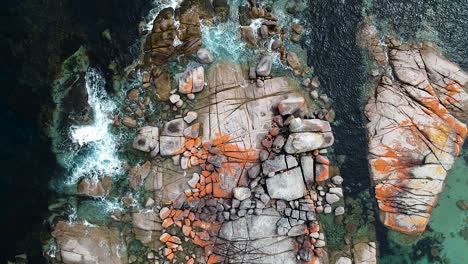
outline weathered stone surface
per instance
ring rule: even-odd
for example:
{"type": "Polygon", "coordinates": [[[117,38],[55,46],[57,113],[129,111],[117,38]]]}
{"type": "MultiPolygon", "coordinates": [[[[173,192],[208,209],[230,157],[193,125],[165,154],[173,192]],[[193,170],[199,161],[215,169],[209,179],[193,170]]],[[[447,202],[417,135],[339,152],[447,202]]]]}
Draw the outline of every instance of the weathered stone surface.
{"type": "Polygon", "coordinates": [[[312,156],[302,156],[301,159],[301,166],[305,183],[308,184],[310,184],[314,182],[314,158],[313,160],[312,156]]]}
{"type": "Polygon", "coordinates": [[[112,178],[109,176],[103,176],[100,180],[95,179],[85,178],[80,181],[78,185],[78,193],[88,196],[97,197],[107,196],[110,192],[112,187],[112,178]]]}
{"type": "Polygon", "coordinates": [[[128,259],[126,250],[126,246],[121,237],[118,230],[110,229],[104,227],[87,225],[77,222],[72,224],[65,221],[59,221],[55,226],[52,235],[55,238],[62,261],[67,264],[124,264],[128,263],[128,259]]]}
{"type": "Polygon", "coordinates": [[[352,264],[352,260],[350,258],[346,257],[341,257],[334,263],[337,264],[352,264]]]}
{"type": "Polygon", "coordinates": [[[130,186],[134,189],[135,189],[141,185],[146,178],[150,173],[152,169],[151,161],[147,161],[141,165],[136,165],[130,169],[128,173],[130,186]]]}
{"type": "Polygon", "coordinates": [[[183,133],[185,128],[187,128],[187,125],[183,118],[178,118],[165,123],[161,134],[163,136],[165,136],[180,137],[185,135],[183,133]]]}
{"type": "Polygon", "coordinates": [[[254,35],[253,28],[249,26],[245,27],[243,27],[240,29],[242,38],[247,45],[251,47],[253,47],[257,46],[257,40],[254,35]]]}
{"type": "Polygon", "coordinates": [[[156,127],[146,126],[141,128],[137,129],[137,134],[133,142],[133,148],[134,148],[141,151],[148,152],[153,152],[151,153],[155,155],[159,152],[159,129],[156,127]]]}
{"type": "Polygon", "coordinates": [[[235,188],[233,193],[235,198],[241,201],[245,200],[251,197],[251,192],[249,188],[245,187],[237,187],[235,188]]]}
{"type": "Polygon", "coordinates": [[[163,73],[154,79],[155,89],[153,93],[156,100],[160,101],[164,101],[168,100],[171,94],[170,95],[171,88],[171,84],[170,75],[167,73],[163,73]]]}
{"type": "Polygon", "coordinates": [[[340,200],[339,196],[335,194],[333,194],[327,193],[326,195],[326,199],[327,203],[332,204],[340,200]]]}
{"type": "Polygon", "coordinates": [[[122,124],[127,127],[130,128],[134,128],[138,125],[137,124],[136,120],[130,117],[126,116],[122,119],[122,124]]]}
{"type": "Polygon", "coordinates": [[[174,136],[161,136],[160,139],[160,154],[163,156],[170,156],[180,154],[185,149],[184,147],[186,140],[184,137],[174,136]]]}
{"type": "Polygon", "coordinates": [[[200,63],[205,64],[209,64],[213,62],[214,60],[213,54],[207,49],[203,48],[197,51],[197,58],[200,63]]]}
{"type": "Polygon", "coordinates": [[[286,99],[281,101],[278,105],[278,109],[281,115],[287,115],[295,113],[298,110],[303,108],[305,104],[305,101],[303,97],[290,97],[286,99]]]}
{"type": "Polygon", "coordinates": [[[223,255],[228,252],[243,245],[242,249],[247,247],[248,250],[243,250],[236,254],[231,254],[229,260],[233,262],[252,262],[266,264],[297,264],[295,244],[294,238],[289,238],[286,236],[278,236],[276,230],[277,228],[276,223],[281,217],[276,213],[270,211],[264,214],[248,216],[232,221],[225,222],[221,228],[218,237],[220,238],[215,246],[214,252],[218,254],[223,255]]]}
{"type": "Polygon", "coordinates": [[[257,65],[256,68],[256,72],[258,76],[269,76],[271,72],[272,64],[273,62],[271,57],[269,56],[263,56],[257,65]]]}
{"type": "Polygon", "coordinates": [[[468,96],[462,87],[467,83],[468,75],[457,66],[444,58],[427,43],[420,49],[412,48],[407,45],[397,46],[392,43],[388,52],[389,62],[394,74],[394,80],[386,76],[381,77],[380,83],[371,96],[364,112],[369,120],[367,126],[369,141],[369,160],[371,171],[371,178],[374,185],[382,222],[389,227],[407,233],[418,233],[423,231],[428,223],[432,209],[436,204],[438,195],[442,190],[445,178],[460,150],[467,132],[466,125],[455,118],[455,116],[465,120],[466,112],[466,104],[468,96]]]}
{"type": "Polygon", "coordinates": [[[281,173],[267,179],[266,182],[268,193],[272,199],[281,199],[289,201],[297,199],[303,197],[305,192],[305,185],[303,180],[302,173],[300,168],[297,168],[281,173]]]}
{"type": "Polygon", "coordinates": [[[294,69],[298,69],[302,66],[301,65],[299,58],[297,54],[293,52],[288,52],[286,58],[288,66],[289,66],[294,69]]]}
{"type": "Polygon", "coordinates": [[[288,231],[288,236],[298,236],[306,234],[307,228],[305,224],[301,224],[293,227],[288,231]]]}
{"type": "Polygon", "coordinates": [[[187,94],[199,92],[203,90],[205,84],[205,80],[204,67],[200,66],[189,70],[181,75],[178,80],[179,88],[179,93],[187,94]]]}
{"type": "Polygon", "coordinates": [[[290,154],[308,152],[317,149],[325,148],[330,146],[333,144],[334,140],[333,134],[330,132],[321,133],[315,132],[304,132],[300,133],[296,133],[290,134],[284,148],[285,151],[290,154]]]}
{"type": "Polygon", "coordinates": [[[318,119],[309,119],[295,118],[290,121],[289,130],[294,133],[297,132],[329,132],[331,131],[331,127],[328,121],[326,121],[318,119]]]}
{"type": "Polygon", "coordinates": [[[272,50],[276,50],[282,47],[283,46],[283,42],[280,40],[276,40],[272,42],[271,48],[272,50]]]}
{"type": "Polygon", "coordinates": [[[287,169],[287,163],[286,165],[285,155],[279,155],[275,157],[275,158],[267,160],[262,163],[262,170],[263,174],[268,175],[271,173],[275,173],[279,171],[281,171],[287,169]]]}
{"type": "Polygon", "coordinates": [[[161,231],[162,229],[161,220],[157,213],[156,213],[152,210],[144,210],[132,214],[132,223],[133,227],[148,231],[161,231]]]}
{"type": "Polygon", "coordinates": [[[229,169],[222,168],[219,177],[220,181],[214,184],[217,195],[232,196],[232,189],[240,183],[247,184],[246,169],[258,163],[257,156],[262,148],[261,142],[271,129],[273,114],[272,110],[287,93],[291,93],[291,89],[286,78],[266,79],[264,87],[260,88],[253,84],[246,84],[242,71],[238,65],[224,62],[219,62],[211,65],[207,72],[209,95],[207,105],[199,111],[198,121],[203,129],[202,136],[202,142],[224,138],[230,138],[233,143],[229,148],[238,148],[236,155],[241,154],[241,159],[233,157],[228,157],[231,165],[229,169]]]}
{"type": "Polygon", "coordinates": [[[354,258],[355,263],[364,264],[376,264],[377,262],[377,255],[376,246],[375,242],[371,242],[367,243],[360,243],[356,244],[352,250],[354,258]]]}

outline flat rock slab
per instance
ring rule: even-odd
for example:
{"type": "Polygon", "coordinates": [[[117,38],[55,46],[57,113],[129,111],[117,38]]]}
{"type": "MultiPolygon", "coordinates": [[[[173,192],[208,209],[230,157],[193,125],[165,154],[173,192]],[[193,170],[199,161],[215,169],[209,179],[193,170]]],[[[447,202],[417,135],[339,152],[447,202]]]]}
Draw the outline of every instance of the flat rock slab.
{"type": "Polygon", "coordinates": [[[281,264],[288,263],[294,264],[298,263],[296,259],[296,243],[294,239],[286,236],[279,236],[276,232],[276,224],[281,218],[278,213],[272,211],[268,214],[262,215],[251,215],[233,221],[225,222],[220,229],[219,236],[214,252],[219,255],[224,256],[229,256],[229,261],[236,263],[250,263],[281,264]]]}
{"type": "Polygon", "coordinates": [[[125,244],[120,236],[120,232],[116,229],[109,229],[104,227],[87,225],[77,222],[72,224],[65,221],[59,221],[55,226],[52,236],[55,238],[63,263],[70,264],[124,264],[128,263],[128,259],[125,244]]]}
{"type": "MultiPolygon", "coordinates": [[[[259,88],[247,81],[238,65],[224,62],[220,62],[212,65],[207,72],[208,92],[207,90],[208,102],[208,106],[202,108],[199,112],[199,121],[202,125],[203,129],[203,142],[214,140],[226,135],[232,138],[232,143],[236,144],[240,150],[247,150],[255,152],[261,148],[261,142],[271,127],[272,119],[274,115],[272,111],[280,101],[286,97],[292,90],[286,78],[276,78],[265,80],[265,87],[259,88]]],[[[232,197],[232,189],[237,186],[240,181],[246,183],[245,176],[247,170],[245,168],[253,165],[249,163],[241,164],[239,162],[239,166],[232,166],[229,170],[225,170],[219,174],[219,182],[215,183],[214,189],[221,189],[223,194],[228,197],[232,197]]]]}
{"type": "Polygon", "coordinates": [[[300,168],[297,168],[281,173],[267,179],[266,182],[268,193],[272,199],[280,199],[289,201],[293,200],[298,199],[304,196],[306,188],[304,182],[301,170],[300,168]]]}

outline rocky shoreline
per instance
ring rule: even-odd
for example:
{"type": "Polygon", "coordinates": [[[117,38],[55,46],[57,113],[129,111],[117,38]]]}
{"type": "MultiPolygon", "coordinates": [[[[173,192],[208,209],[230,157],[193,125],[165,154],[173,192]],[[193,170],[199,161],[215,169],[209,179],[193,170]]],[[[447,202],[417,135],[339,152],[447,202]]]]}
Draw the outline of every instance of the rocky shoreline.
{"type": "MultiPolygon", "coordinates": [[[[318,93],[319,81],[310,77],[310,69],[301,65],[304,60],[284,46],[283,42],[298,42],[304,30],[300,24],[292,24],[290,29],[278,23],[278,19],[271,10],[253,2],[239,7],[240,35],[247,45],[264,53],[254,66],[240,65],[233,61],[224,61],[202,46],[201,23],[212,23],[214,18],[222,20],[228,6],[216,1],[213,6],[185,1],[177,8],[164,8],[156,17],[145,43],[142,64],[136,67],[141,85],[127,91],[123,109],[109,115],[115,126],[135,131],[132,147],[148,155],[133,165],[124,165],[131,190],[136,194],[123,197],[125,211],[112,213],[112,219],[122,227],[120,235],[114,229],[78,222],[74,223],[60,222],[54,224],[55,249],[48,258],[68,263],[162,263],[166,261],[184,263],[218,263],[243,261],[261,263],[351,263],[353,258],[358,261],[370,260],[374,264],[377,252],[374,242],[356,244],[351,250],[329,259],[325,234],[316,214],[332,214],[340,218],[344,216],[342,178],[335,169],[331,170],[327,149],[333,145],[334,139],[330,122],[333,117],[328,98],[318,93]],[[171,73],[166,70],[175,53],[192,60],[182,73],[171,73]],[[278,56],[293,76],[277,76],[272,72],[273,56],[278,56]],[[140,241],[147,257],[133,255],[125,246],[133,239],[140,241]],[[155,118],[146,113],[153,103],[163,104],[163,115],[155,118]],[[262,21],[257,33],[250,25],[253,20],[262,21]],[[107,250],[97,250],[96,245],[106,244],[107,250]],[[267,43],[267,49],[260,48],[267,43]]],[[[82,178],[78,184],[78,192],[83,196],[100,197],[109,195],[114,185],[109,177],[82,178]]]]}
{"type": "MultiPolygon", "coordinates": [[[[89,156],[80,162],[90,162],[96,169],[74,174],[65,186],[64,196],[49,206],[50,236],[43,253],[49,263],[279,263],[327,264],[377,263],[379,253],[373,221],[372,202],[347,197],[347,175],[340,175],[340,159],[334,151],[334,109],[312,68],[308,67],[302,40],[306,29],[299,19],[288,17],[300,14],[305,6],[294,0],[283,10],[275,10],[272,3],[265,1],[185,0],[158,6],[152,20],[139,25],[142,43],[138,59],[126,69],[111,62],[112,84],[107,84],[98,78],[99,71],[89,66],[93,58],[84,46],[64,62],[61,73],[54,83],[54,88],[64,92],[53,99],[58,107],[54,117],[55,126],[65,127],[59,134],[64,139],[53,146],[63,162],[80,163],[79,154],[98,150],[91,142],[102,141],[98,148],[112,148],[111,159],[89,156]],[[227,24],[236,28],[234,37],[242,45],[235,51],[248,50],[252,57],[241,61],[234,60],[206,42],[206,32],[227,24]],[[91,84],[112,87],[110,95],[92,94],[91,84]],[[103,212],[89,205],[110,202],[114,207],[103,212]],[[365,207],[369,222],[359,226],[365,207]],[[81,128],[84,134],[76,138],[76,131],[81,128]],[[66,143],[75,147],[60,150],[66,143]],[[99,129],[92,128],[99,122],[99,129]]],[[[465,91],[468,74],[442,56],[434,45],[428,42],[403,44],[393,37],[381,41],[371,23],[363,25],[359,38],[374,60],[372,76],[375,83],[364,110],[369,147],[368,162],[381,222],[387,227],[408,234],[419,234],[425,230],[449,170],[460,153],[466,134],[468,96],[465,91]]],[[[456,205],[465,209],[465,201],[460,200],[456,205]]]]}

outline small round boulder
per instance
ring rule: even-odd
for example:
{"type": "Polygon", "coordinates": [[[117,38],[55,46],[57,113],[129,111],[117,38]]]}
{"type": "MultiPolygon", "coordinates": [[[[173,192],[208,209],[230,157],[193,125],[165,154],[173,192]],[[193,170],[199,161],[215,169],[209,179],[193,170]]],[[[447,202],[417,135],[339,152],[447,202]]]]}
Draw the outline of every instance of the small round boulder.
{"type": "Polygon", "coordinates": [[[203,48],[202,48],[197,51],[197,57],[199,62],[203,64],[209,64],[213,62],[214,60],[212,53],[207,49],[203,48]]]}

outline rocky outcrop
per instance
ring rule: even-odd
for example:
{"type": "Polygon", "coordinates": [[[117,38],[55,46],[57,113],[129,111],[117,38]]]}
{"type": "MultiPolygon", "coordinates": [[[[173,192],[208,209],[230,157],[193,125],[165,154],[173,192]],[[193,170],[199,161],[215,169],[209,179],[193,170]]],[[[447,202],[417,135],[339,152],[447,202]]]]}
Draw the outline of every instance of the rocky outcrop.
{"type": "Polygon", "coordinates": [[[66,264],[124,264],[128,263],[126,246],[122,239],[118,230],[110,229],[104,227],[88,225],[81,223],[72,223],[61,221],[56,224],[52,235],[56,241],[59,253],[56,257],[66,264]]]}
{"type": "Polygon", "coordinates": [[[421,47],[399,43],[391,37],[388,42],[388,64],[392,71],[382,76],[378,86],[372,94],[365,109],[365,113],[369,121],[367,127],[369,142],[369,161],[372,181],[379,207],[381,220],[388,227],[407,233],[419,233],[424,231],[429,221],[432,209],[437,203],[438,195],[442,191],[447,172],[452,166],[461,149],[467,130],[464,122],[468,121],[467,116],[468,95],[465,91],[468,80],[468,74],[442,56],[430,43],[424,42],[421,47]]]}
{"type": "Polygon", "coordinates": [[[106,196],[110,193],[112,186],[112,178],[109,176],[104,176],[100,179],[87,178],[83,178],[78,184],[78,192],[82,195],[94,197],[99,197],[106,196]]]}

